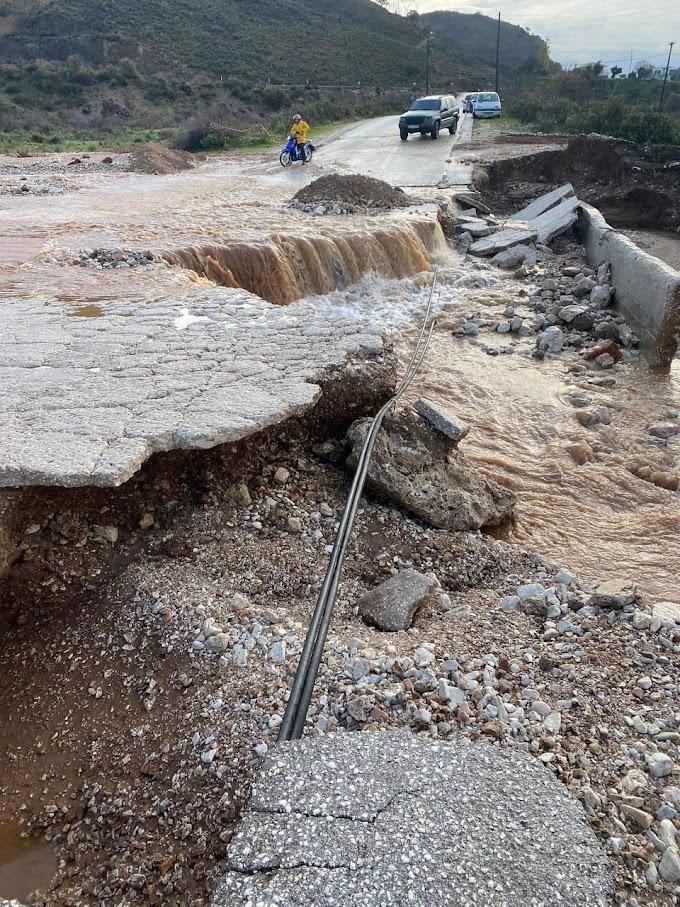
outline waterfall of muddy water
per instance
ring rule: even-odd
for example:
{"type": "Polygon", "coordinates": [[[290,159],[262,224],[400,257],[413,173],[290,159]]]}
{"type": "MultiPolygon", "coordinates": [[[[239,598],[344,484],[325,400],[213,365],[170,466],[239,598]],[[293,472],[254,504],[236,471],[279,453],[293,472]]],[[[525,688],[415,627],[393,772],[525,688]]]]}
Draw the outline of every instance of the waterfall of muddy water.
{"type": "MultiPolygon", "coordinates": [[[[641,480],[630,471],[646,464],[667,473],[677,472],[680,445],[658,446],[645,430],[651,421],[667,421],[669,409],[680,409],[680,374],[678,368],[660,374],[637,360],[606,374],[617,378],[612,389],[589,384],[587,377],[569,371],[582,364],[576,355],[564,354],[557,360],[537,362],[525,354],[534,346],[532,337],[515,340],[515,354],[491,356],[483,351],[481,340],[488,346],[508,346],[508,335],[485,333],[478,338],[454,338],[445,320],[451,312],[471,316],[478,311],[497,321],[507,304],[517,305],[517,313],[530,317],[517,295],[521,285],[484,270],[471,274],[468,264],[443,270],[440,280],[439,304],[443,318],[409,399],[425,396],[448,405],[473,427],[461,448],[488,476],[515,489],[519,499],[517,521],[506,530],[506,538],[577,571],[586,579],[629,577],[656,600],[677,599],[676,580],[680,572],[680,495],[641,480]],[[611,426],[581,427],[567,395],[577,389],[597,406],[606,406],[612,414],[611,426]]],[[[345,316],[369,317],[389,327],[403,363],[407,362],[427,293],[427,274],[413,280],[389,281],[366,279],[345,293],[335,293],[316,301],[321,308],[333,307],[345,316]]]]}
{"type": "Polygon", "coordinates": [[[25,901],[32,892],[39,890],[47,890],[57,870],[55,854],[50,845],[29,837],[25,838],[21,836],[19,827],[14,825],[0,826],[0,899],[25,901]]]}
{"type": "MultiPolygon", "coordinates": [[[[288,207],[291,196],[302,183],[285,174],[263,170],[262,161],[214,161],[195,170],[160,178],[136,174],[95,174],[79,176],[79,190],[62,195],[13,197],[6,210],[0,210],[0,273],[15,275],[22,268],[20,295],[50,293],[63,298],[74,297],[73,282],[82,285],[86,296],[77,300],[82,306],[99,302],[91,285],[99,284],[105,272],[95,271],[87,278],[78,277],[68,265],[76,259],[79,250],[151,250],[170,263],[219,285],[246,289],[273,303],[287,304],[306,295],[325,294],[349,285],[371,271],[386,277],[400,278],[428,267],[431,260],[445,250],[444,235],[434,217],[401,210],[386,215],[318,218],[288,207]]],[[[125,269],[126,296],[132,297],[136,288],[141,302],[147,302],[146,292],[154,285],[135,269],[125,269]]],[[[4,296],[12,287],[2,286],[4,296]]]]}
{"type": "Polygon", "coordinates": [[[367,273],[375,273],[387,277],[403,277],[419,272],[428,267],[431,256],[444,250],[444,238],[437,222],[422,220],[404,221],[382,229],[360,229],[344,235],[325,235],[307,236],[273,235],[266,244],[239,243],[223,246],[206,245],[166,252],[162,256],[170,263],[183,266],[223,286],[243,288],[275,304],[288,304],[304,296],[325,294],[354,283],[367,273]]]}

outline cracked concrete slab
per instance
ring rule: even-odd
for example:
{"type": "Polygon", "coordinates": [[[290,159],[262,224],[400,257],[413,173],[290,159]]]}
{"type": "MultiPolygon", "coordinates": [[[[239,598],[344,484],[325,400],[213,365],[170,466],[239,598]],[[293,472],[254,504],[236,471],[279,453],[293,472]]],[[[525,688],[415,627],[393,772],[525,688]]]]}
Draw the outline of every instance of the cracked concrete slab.
{"type": "Polygon", "coordinates": [[[613,902],[613,881],[610,865],[580,806],[539,761],[524,753],[466,740],[439,742],[399,730],[376,733],[338,733],[300,742],[280,744],[269,754],[254,785],[250,804],[228,850],[228,867],[212,899],[212,907],[275,907],[384,907],[408,904],[412,907],[546,907],[557,902],[585,907],[605,907],[613,902]]]}
{"type": "Polygon", "coordinates": [[[536,241],[538,235],[537,231],[528,227],[510,227],[488,236],[479,239],[472,243],[469,249],[471,254],[481,256],[490,256],[520,244],[527,244],[536,241]]]}
{"type": "Polygon", "coordinates": [[[556,189],[539,197],[523,209],[519,211],[513,216],[513,220],[528,222],[533,220],[544,214],[551,209],[561,204],[565,199],[574,198],[575,194],[573,187],[569,182],[556,189]]]}
{"type": "Polygon", "coordinates": [[[131,312],[130,300],[108,303],[102,318],[74,318],[52,297],[3,302],[3,322],[0,343],[0,488],[34,485],[79,486],[116,486],[128,480],[154,452],[176,448],[203,449],[243,438],[311,408],[320,396],[319,380],[355,355],[375,355],[383,348],[378,329],[356,321],[317,313],[303,302],[290,309],[276,307],[241,289],[178,289],[167,301],[141,304],[131,312]]]}

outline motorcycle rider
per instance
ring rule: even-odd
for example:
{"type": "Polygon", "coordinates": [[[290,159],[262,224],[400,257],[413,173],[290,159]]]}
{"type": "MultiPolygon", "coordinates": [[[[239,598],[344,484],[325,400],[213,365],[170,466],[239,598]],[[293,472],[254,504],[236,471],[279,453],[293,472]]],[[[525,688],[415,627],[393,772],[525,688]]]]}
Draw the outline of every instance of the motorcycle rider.
{"type": "Polygon", "coordinates": [[[304,164],[306,163],[304,149],[307,139],[307,134],[311,127],[303,120],[299,114],[295,114],[293,118],[293,124],[291,128],[290,133],[296,141],[296,153],[297,157],[304,164]]]}

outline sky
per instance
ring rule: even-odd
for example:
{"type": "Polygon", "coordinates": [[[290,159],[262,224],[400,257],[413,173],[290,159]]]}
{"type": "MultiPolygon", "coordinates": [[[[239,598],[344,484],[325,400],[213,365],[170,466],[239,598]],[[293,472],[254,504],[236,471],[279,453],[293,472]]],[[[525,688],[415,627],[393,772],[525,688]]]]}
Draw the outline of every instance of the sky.
{"type": "Polygon", "coordinates": [[[495,17],[501,12],[504,21],[520,25],[549,40],[552,58],[565,66],[600,60],[611,66],[620,64],[628,72],[631,50],[633,54],[633,67],[643,58],[658,67],[665,67],[669,49],[669,41],[676,40],[670,67],[680,66],[680,0],[658,0],[653,5],[647,0],[534,0],[459,0],[414,0],[407,5],[421,12],[448,9],[464,12],[479,12],[495,17]]]}

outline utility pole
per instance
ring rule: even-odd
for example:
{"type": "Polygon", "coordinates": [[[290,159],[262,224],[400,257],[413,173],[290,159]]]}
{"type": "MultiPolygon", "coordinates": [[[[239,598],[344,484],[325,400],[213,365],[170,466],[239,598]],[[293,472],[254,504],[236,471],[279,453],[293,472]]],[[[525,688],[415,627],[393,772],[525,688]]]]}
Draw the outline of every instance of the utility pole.
{"type": "Polygon", "coordinates": [[[432,33],[429,31],[427,38],[426,67],[426,83],[425,94],[429,96],[430,90],[430,80],[431,62],[433,50],[432,39],[432,33]]]}
{"type": "Polygon", "coordinates": [[[660,98],[659,107],[659,112],[663,111],[662,110],[666,86],[669,74],[672,51],[675,43],[675,41],[669,43],[669,52],[667,64],[660,98]]]}
{"type": "Polygon", "coordinates": [[[499,90],[499,57],[500,43],[501,21],[501,14],[499,11],[498,18],[497,40],[496,55],[495,78],[495,90],[497,94],[499,90]]]}
{"type": "Polygon", "coordinates": [[[630,75],[632,71],[633,55],[633,50],[631,50],[629,66],[628,75],[630,75]]]}

